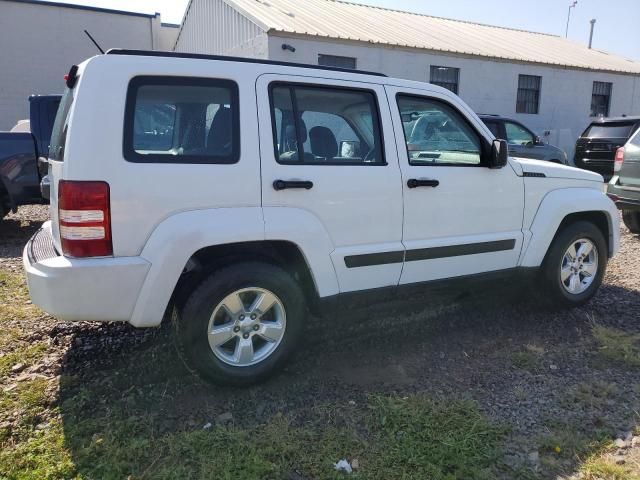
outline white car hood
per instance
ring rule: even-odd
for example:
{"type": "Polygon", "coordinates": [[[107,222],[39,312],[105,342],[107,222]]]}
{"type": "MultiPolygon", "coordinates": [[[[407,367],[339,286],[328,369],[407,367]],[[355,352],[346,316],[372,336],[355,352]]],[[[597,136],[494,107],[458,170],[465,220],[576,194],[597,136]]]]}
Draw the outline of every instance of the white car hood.
{"type": "Polygon", "coordinates": [[[531,159],[510,157],[516,172],[521,176],[529,175],[544,176],[550,178],[557,178],[579,180],[598,182],[603,183],[603,177],[599,174],[589,171],[546,161],[535,160],[531,159]]]}

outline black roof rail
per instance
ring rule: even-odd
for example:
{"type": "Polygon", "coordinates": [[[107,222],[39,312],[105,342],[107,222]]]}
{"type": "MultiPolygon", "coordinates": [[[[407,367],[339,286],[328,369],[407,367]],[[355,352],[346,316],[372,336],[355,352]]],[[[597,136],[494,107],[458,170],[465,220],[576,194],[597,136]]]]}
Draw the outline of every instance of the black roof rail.
{"type": "Polygon", "coordinates": [[[381,73],[343,68],[278,61],[240,57],[202,54],[161,51],[122,49],[112,48],[105,53],[108,55],[123,55],[140,56],[161,57],[212,60],[260,64],[275,65],[302,68],[314,69],[348,73],[386,77],[387,75],[381,73]]]}

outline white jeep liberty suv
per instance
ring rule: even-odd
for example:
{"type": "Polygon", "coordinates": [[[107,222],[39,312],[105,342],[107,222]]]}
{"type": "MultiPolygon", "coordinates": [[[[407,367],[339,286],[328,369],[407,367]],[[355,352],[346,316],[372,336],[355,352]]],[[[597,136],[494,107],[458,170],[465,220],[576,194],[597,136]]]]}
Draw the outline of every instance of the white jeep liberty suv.
{"type": "Polygon", "coordinates": [[[538,270],[538,282],[556,303],[566,306],[580,305],[592,297],[601,283],[608,259],[619,249],[619,218],[615,205],[603,194],[602,178],[598,174],[545,162],[508,158],[506,142],[497,140],[466,104],[449,91],[429,84],[395,79],[371,73],[236,58],[156,52],[113,50],[72,67],[54,128],[44,188],[50,188],[51,218],[24,248],[24,266],[33,303],[62,320],[123,321],[138,327],[157,327],[165,316],[173,318],[178,346],[187,364],[215,383],[250,384],[277,370],[296,346],[307,312],[350,293],[365,293],[487,273],[538,270]]]}

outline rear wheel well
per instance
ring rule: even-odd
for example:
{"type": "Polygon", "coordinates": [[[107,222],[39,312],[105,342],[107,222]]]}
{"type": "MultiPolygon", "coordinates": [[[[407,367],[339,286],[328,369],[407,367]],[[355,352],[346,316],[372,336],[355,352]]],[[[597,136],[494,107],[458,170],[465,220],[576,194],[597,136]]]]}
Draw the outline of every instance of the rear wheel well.
{"type": "Polygon", "coordinates": [[[612,253],[611,248],[611,229],[609,220],[607,214],[602,211],[589,211],[585,212],[579,212],[570,214],[565,217],[558,228],[554,238],[554,240],[563,229],[564,228],[569,225],[581,221],[586,221],[594,224],[602,233],[606,241],[609,257],[612,253]]]}
{"type": "Polygon", "coordinates": [[[217,270],[236,263],[255,262],[261,262],[277,266],[288,272],[301,287],[304,293],[307,306],[315,312],[318,301],[317,290],[310,270],[302,252],[296,244],[286,241],[255,241],[218,245],[206,247],[194,253],[188,261],[174,290],[167,314],[172,310],[173,306],[180,308],[184,303],[190,294],[202,280],[217,270]]]}

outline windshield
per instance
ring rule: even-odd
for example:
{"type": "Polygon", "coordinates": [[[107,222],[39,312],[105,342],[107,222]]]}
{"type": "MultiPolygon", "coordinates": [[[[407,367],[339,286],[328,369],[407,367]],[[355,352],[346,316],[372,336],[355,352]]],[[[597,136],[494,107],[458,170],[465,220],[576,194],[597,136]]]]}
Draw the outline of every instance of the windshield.
{"type": "Polygon", "coordinates": [[[64,156],[64,148],[66,141],[68,121],[69,112],[73,101],[73,93],[71,89],[66,89],[63,95],[58,108],[53,127],[49,148],[49,159],[51,160],[62,161],[64,156]]]}
{"type": "Polygon", "coordinates": [[[591,125],[587,130],[583,136],[591,138],[628,138],[632,132],[634,124],[630,123],[613,123],[611,124],[591,125]]]}

